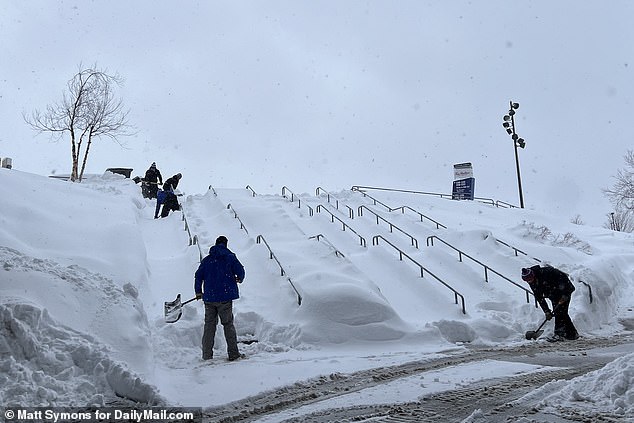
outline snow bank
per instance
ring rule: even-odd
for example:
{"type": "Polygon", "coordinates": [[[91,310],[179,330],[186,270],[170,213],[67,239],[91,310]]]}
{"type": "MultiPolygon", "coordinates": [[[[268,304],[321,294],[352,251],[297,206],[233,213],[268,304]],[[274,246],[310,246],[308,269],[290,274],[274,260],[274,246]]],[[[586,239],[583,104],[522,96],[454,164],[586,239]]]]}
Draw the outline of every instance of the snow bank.
{"type": "MultiPolygon", "coordinates": [[[[608,363],[604,368],[586,374],[569,381],[555,381],[544,386],[540,391],[547,392],[554,392],[543,399],[537,407],[546,410],[572,408],[578,412],[586,412],[590,415],[597,413],[613,414],[627,418],[634,419],[634,352],[608,363]]],[[[540,395],[539,390],[530,395],[540,395]]]]}
{"type": "Polygon", "coordinates": [[[105,406],[117,396],[148,405],[156,405],[164,403],[154,387],[145,383],[122,363],[115,362],[110,358],[111,352],[95,338],[55,322],[46,310],[18,299],[3,297],[0,306],[0,390],[0,402],[6,406],[16,405],[43,406],[105,406]]]}

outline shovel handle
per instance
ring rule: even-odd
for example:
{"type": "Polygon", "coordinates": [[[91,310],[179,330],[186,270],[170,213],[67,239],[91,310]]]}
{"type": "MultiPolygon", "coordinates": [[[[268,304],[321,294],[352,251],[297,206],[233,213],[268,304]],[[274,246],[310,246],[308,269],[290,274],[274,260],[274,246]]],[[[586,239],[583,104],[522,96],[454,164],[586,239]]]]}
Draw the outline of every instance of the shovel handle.
{"type": "MultiPolygon", "coordinates": [[[[549,319],[545,319],[541,324],[535,331],[536,332],[540,330],[548,320],[549,319]]],[[[560,305],[561,304],[556,304],[551,313],[554,314],[554,311],[557,310],[560,305]]]]}
{"type": "Polygon", "coordinates": [[[197,299],[195,296],[194,298],[192,298],[182,303],[181,305],[185,305],[197,299]]]}

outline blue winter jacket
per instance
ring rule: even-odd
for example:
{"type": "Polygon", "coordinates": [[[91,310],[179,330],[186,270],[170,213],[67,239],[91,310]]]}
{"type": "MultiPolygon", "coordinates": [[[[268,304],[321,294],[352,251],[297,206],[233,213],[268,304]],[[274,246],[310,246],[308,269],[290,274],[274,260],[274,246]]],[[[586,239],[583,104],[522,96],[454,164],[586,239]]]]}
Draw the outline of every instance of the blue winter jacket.
{"type": "Polygon", "coordinates": [[[203,300],[206,302],[221,302],[233,300],[239,298],[239,292],[237,284],[237,280],[242,281],[245,275],[244,267],[237,258],[226,246],[220,244],[211,247],[208,255],[202,261],[199,267],[195,273],[195,280],[194,289],[196,294],[203,293],[203,300]]]}

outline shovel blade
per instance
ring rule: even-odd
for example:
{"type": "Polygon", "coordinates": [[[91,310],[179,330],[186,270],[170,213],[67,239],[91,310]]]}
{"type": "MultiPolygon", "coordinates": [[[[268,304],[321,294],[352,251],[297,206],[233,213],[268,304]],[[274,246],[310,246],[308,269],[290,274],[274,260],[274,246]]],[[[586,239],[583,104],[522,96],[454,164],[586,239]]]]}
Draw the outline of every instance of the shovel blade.
{"type": "Polygon", "coordinates": [[[526,334],[526,338],[527,340],[536,339],[544,332],[543,330],[540,330],[536,331],[527,331],[526,334]]]}
{"type": "Polygon", "coordinates": [[[173,323],[179,320],[182,315],[182,309],[181,294],[178,294],[175,300],[170,302],[164,302],[165,323],[173,323]]]}

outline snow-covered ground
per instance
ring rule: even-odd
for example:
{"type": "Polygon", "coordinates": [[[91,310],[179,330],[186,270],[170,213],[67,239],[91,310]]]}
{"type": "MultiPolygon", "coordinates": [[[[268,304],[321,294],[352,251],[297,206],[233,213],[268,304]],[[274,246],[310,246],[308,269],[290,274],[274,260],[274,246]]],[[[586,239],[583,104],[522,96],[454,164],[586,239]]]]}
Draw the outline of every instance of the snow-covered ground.
{"type": "MultiPolygon", "coordinates": [[[[524,333],[537,327],[543,318],[518,275],[521,267],[544,261],[570,273],[576,287],[570,310],[579,331],[585,338],[614,335],[625,331],[623,324],[634,320],[634,236],[583,225],[527,210],[500,208],[477,202],[462,202],[407,193],[367,191],[368,197],[357,191],[293,193],[287,188],[276,194],[214,187],[205,193],[180,197],[184,209],[164,219],[153,220],[154,202],[141,198],[139,186],[117,175],[94,176],[78,184],[0,168],[0,261],[0,403],[9,406],[105,406],[120,396],[141,404],[214,407],[311,378],[397,364],[464,351],[467,346],[509,346],[525,344],[524,333]],[[213,363],[202,363],[200,347],[204,309],[199,301],[185,305],[182,318],[172,325],[164,322],[163,303],[181,294],[184,301],[193,296],[193,275],[200,259],[220,234],[229,237],[229,247],[245,265],[246,277],[234,309],[241,350],[249,358],[230,363],[225,361],[226,352],[221,328],[217,333],[213,363]]],[[[604,368],[569,381],[554,381],[532,394],[546,408],[555,404],[599,409],[627,419],[634,416],[634,353],[624,352],[604,368]]],[[[341,399],[349,405],[365,401],[407,402],[430,392],[484,379],[541,371],[543,366],[487,360],[429,373],[427,380],[443,380],[442,386],[426,386],[405,378],[379,394],[369,389],[341,399]]],[[[262,421],[280,421],[273,415],[262,421]]]]}

